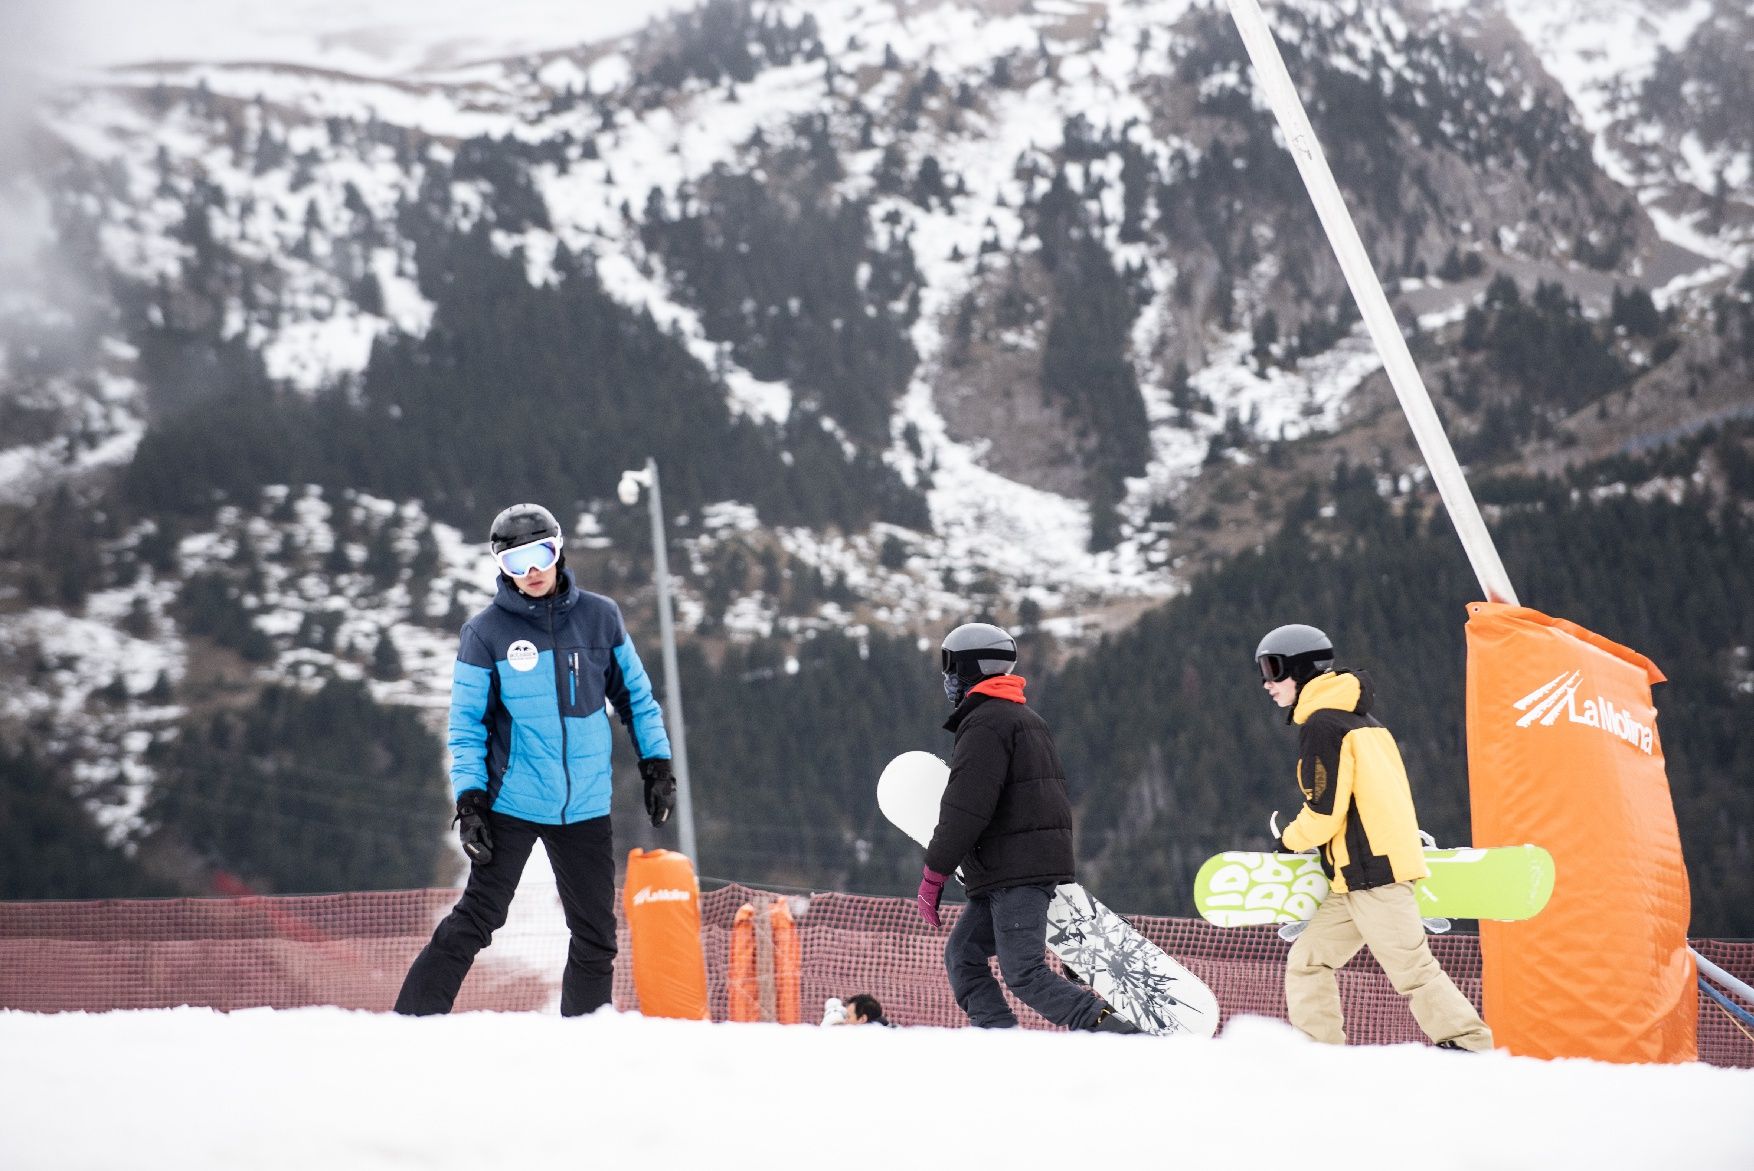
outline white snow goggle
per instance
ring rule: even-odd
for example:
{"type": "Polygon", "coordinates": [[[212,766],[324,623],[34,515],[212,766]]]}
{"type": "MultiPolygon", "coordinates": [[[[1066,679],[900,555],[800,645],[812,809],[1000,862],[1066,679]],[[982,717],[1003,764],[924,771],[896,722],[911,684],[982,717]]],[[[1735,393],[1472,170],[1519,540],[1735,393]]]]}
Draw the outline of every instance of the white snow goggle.
{"type": "Polygon", "coordinates": [[[563,542],[561,536],[557,535],[495,552],[493,556],[501,569],[509,576],[516,578],[525,576],[532,572],[546,571],[558,564],[563,542]]]}

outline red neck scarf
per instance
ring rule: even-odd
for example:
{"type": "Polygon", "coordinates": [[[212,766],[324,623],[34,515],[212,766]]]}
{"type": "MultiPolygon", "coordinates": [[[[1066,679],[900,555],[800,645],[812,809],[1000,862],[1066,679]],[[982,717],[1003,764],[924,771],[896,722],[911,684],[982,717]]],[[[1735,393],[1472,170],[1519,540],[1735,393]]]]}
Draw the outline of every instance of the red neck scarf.
{"type": "Polygon", "coordinates": [[[985,695],[1021,704],[1026,704],[1024,693],[1026,681],[1023,677],[1013,674],[1008,674],[990,677],[970,687],[968,695],[985,695]]]}

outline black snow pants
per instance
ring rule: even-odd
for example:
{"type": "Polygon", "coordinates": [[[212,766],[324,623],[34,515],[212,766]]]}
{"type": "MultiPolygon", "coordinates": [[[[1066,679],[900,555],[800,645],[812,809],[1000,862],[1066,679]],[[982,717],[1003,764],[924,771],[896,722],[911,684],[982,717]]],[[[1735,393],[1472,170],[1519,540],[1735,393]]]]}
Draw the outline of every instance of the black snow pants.
{"type": "Polygon", "coordinates": [[[1048,884],[998,888],[970,898],[947,940],[945,961],[955,1000],[976,1027],[1014,1027],[1018,1023],[989,967],[989,957],[997,955],[1005,985],[1017,998],[1052,1023],[1072,1029],[1085,1029],[1093,1025],[1104,1004],[1082,987],[1053,972],[1045,959],[1048,906],[1054,891],[1048,884]]]}
{"type": "Polygon", "coordinates": [[[567,1017],[589,1013],[612,1000],[612,964],[617,951],[614,903],[614,857],[609,816],[567,825],[539,824],[489,811],[488,817],[493,839],[493,859],[486,865],[473,864],[464,893],[412,964],[395,1003],[395,1012],[410,1015],[448,1014],[477,953],[489,945],[493,933],[505,924],[517,885],[536,841],[541,839],[556,879],[557,890],[571,938],[562,980],[561,1013],[567,1017]]]}

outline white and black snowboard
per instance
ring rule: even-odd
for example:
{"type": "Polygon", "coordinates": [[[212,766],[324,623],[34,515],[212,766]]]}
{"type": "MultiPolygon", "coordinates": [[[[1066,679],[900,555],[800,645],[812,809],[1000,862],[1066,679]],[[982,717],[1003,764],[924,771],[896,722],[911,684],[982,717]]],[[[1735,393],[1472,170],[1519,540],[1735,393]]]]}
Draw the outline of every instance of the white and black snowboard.
{"type": "MultiPolygon", "coordinates": [[[[1089,985],[1116,1013],[1149,1033],[1213,1036],[1219,1021],[1219,1006],[1210,988],[1076,882],[1059,886],[1048,910],[1046,944],[1072,973],[1089,985]]],[[[878,804],[887,819],[923,847],[927,845],[938,823],[940,806],[950,771],[941,759],[926,751],[904,752],[887,765],[878,781],[878,804]]]]}

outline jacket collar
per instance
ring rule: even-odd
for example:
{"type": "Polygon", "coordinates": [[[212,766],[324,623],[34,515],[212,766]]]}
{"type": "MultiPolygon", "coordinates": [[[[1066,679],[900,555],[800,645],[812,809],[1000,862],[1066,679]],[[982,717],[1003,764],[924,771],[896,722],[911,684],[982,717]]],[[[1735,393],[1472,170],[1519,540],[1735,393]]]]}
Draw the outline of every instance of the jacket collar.
{"type": "Polygon", "coordinates": [[[970,687],[970,693],[987,695],[1025,705],[1024,689],[1027,681],[1016,673],[991,676],[970,687]]]}
{"type": "Polygon", "coordinates": [[[505,574],[498,574],[494,602],[497,607],[522,617],[533,618],[549,610],[557,616],[567,614],[581,595],[570,569],[564,567],[560,572],[555,590],[543,598],[531,598],[521,592],[505,574]]]}
{"type": "Polygon", "coordinates": [[[1330,709],[1346,712],[1367,713],[1373,700],[1373,688],[1367,676],[1359,672],[1341,669],[1322,674],[1310,680],[1301,688],[1290,721],[1300,725],[1304,723],[1319,710],[1330,709]]]}
{"type": "Polygon", "coordinates": [[[1023,690],[1026,682],[1023,677],[1015,675],[1003,675],[988,678],[971,687],[962,701],[957,705],[944,725],[945,729],[954,733],[962,722],[980,705],[991,700],[1003,700],[1025,705],[1023,690]]]}

